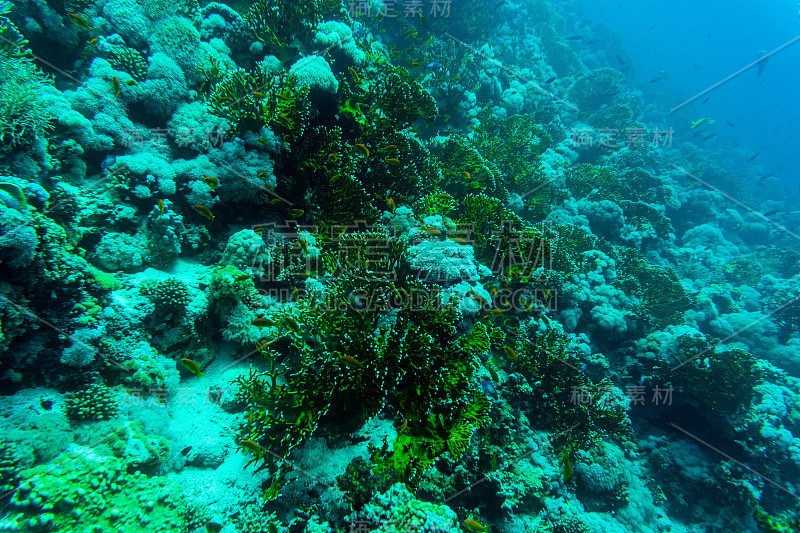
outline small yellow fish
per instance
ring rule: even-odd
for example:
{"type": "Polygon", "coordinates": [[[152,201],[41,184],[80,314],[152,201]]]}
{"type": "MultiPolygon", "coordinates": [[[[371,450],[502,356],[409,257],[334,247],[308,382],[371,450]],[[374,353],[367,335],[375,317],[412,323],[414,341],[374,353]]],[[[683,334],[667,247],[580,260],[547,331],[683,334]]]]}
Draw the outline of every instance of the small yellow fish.
{"type": "Polygon", "coordinates": [[[441,235],[442,233],[440,230],[434,227],[422,227],[420,229],[429,235],[441,235]]]}
{"type": "Polygon", "coordinates": [[[399,159],[395,158],[388,158],[384,160],[387,164],[394,165],[399,165],[400,163],[399,159]]]}
{"type": "Polygon", "coordinates": [[[480,533],[487,531],[487,527],[474,520],[469,519],[464,521],[465,526],[471,531],[475,532],[480,533]]]}
{"type": "Polygon", "coordinates": [[[423,65],[422,64],[422,63],[415,61],[411,63],[411,67],[415,67],[423,65]]]}
{"type": "Polygon", "coordinates": [[[208,207],[203,205],[199,204],[194,206],[194,209],[202,216],[206,218],[211,221],[213,221],[215,217],[208,207]]]}
{"type": "Polygon", "coordinates": [[[485,307],[489,305],[489,302],[484,298],[480,295],[476,293],[472,290],[468,290],[466,294],[470,294],[481,306],[481,307],[485,307]]]}
{"type": "Polygon", "coordinates": [[[250,276],[245,274],[240,276],[239,276],[234,279],[234,282],[241,282],[246,280],[250,278],[250,276]]]}
{"type": "Polygon", "coordinates": [[[248,439],[246,439],[239,442],[241,447],[250,451],[259,457],[260,457],[263,451],[260,445],[253,441],[248,439]]]}
{"type": "Polygon", "coordinates": [[[329,183],[332,185],[336,183],[341,177],[341,174],[336,174],[330,178],[329,183]]]}
{"type": "Polygon", "coordinates": [[[281,93],[279,93],[276,95],[278,99],[285,101],[289,101],[289,97],[281,93]]]}
{"type": "Polygon", "coordinates": [[[278,114],[276,118],[276,120],[277,120],[285,126],[291,128],[292,126],[292,121],[286,115],[282,114],[278,114]]]}
{"type": "Polygon", "coordinates": [[[130,86],[134,86],[138,85],[136,81],[132,80],[130,80],[126,82],[126,85],[130,86]]]}
{"type": "Polygon", "coordinates": [[[336,162],[339,158],[338,154],[334,153],[330,153],[327,158],[328,160],[332,162],[336,162]]]}
{"type": "Polygon", "coordinates": [[[304,210],[300,209],[290,209],[288,213],[290,218],[296,219],[302,217],[304,213],[304,210]]]}
{"type": "Polygon", "coordinates": [[[461,244],[465,245],[468,244],[466,240],[465,239],[456,237],[457,238],[451,238],[452,241],[458,243],[456,244],[461,244]]]}
{"type": "Polygon", "coordinates": [[[518,357],[516,351],[507,345],[504,345],[503,348],[509,358],[513,361],[517,361],[518,357]]]}
{"type": "Polygon", "coordinates": [[[484,366],[489,372],[494,382],[499,382],[499,377],[498,375],[492,366],[487,362],[484,366]]]}
{"type": "Polygon", "coordinates": [[[403,433],[406,429],[408,424],[408,419],[404,419],[400,432],[397,434],[399,435],[403,433]]]}
{"type": "Polygon", "coordinates": [[[163,199],[159,199],[158,202],[158,206],[160,210],[161,215],[163,215],[165,211],[165,207],[163,199]]]}
{"type": "Polygon", "coordinates": [[[115,93],[114,95],[116,99],[120,93],[120,81],[118,77],[114,76],[112,80],[112,85],[115,93]]]}
{"type": "Polygon", "coordinates": [[[202,181],[208,185],[211,190],[215,190],[219,183],[218,179],[214,177],[209,176],[205,176],[202,181]]]}
{"type": "Polygon", "coordinates": [[[68,16],[72,19],[74,23],[79,25],[83,27],[85,29],[92,29],[92,25],[91,27],[86,20],[81,17],[81,16],[74,13],[68,13],[68,16]]]}
{"type": "Polygon", "coordinates": [[[436,199],[441,200],[447,201],[452,200],[452,198],[449,194],[443,193],[441,194],[434,195],[436,199]]]}
{"type": "Polygon", "coordinates": [[[307,241],[299,237],[297,241],[302,251],[306,253],[308,252],[308,246],[307,241]]]}
{"type": "Polygon", "coordinates": [[[361,362],[351,356],[345,355],[341,357],[342,361],[349,366],[352,367],[354,366],[359,368],[363,368],[364,364],[365,363],[361,362]]]}
{"type": "Polygon", "coordinates": [[[290,329],[295,333],[299,335],[300,333],[300,328],[298,324],[293,318],[289,316],[285,316],[285,320],[290,329]]]}
{"type": "Polygon", "coordinates": [[[394,200],[392,198],[388,198],[386,201],[390,209],[391,213],[395,213],[396,207],[394,200]]]}
{"type": "Polygon", "coordinates": [[[562,456],[563,468],[563,478],[565,483],[569,482],[572,476],[573,470],[571,461],[570,461],[568,453],[565,451],[562,456]]]}
{"type": "Polygon", "coordinates": [[[200,376],[206,376],[201,371],[198,364],[194,361],[190,359],[186,358],[182,358],[181,361],[186,368],[191,372],[196,375],[199,381],[200,376]]]}
{"type": "Polygon", "coordinates": [[[352,67],[348,67],[348,69],[353,75],[357,83],[360,83],[361,80],[357,73],[352,67]]]}
{"type": "Polygon", "coordinates": [[[281,200],[279,198],[275,198],[271,200],[270,199],[270,204],[273,205],[274,205],[280,202],[281,200]]]}
{"type": "Polygon", "coordinates": [[[471,180],[471,175],[470,173],[466,171],[462,171],[462,174],[466,182],[471,180]]]}
{"type": "Polygon", "coordinates": [[[369,157],[370,153],[369,149],[364,145],[359,143],[355,144],[356,149],[363,155],[366,157],[369,157]]]}
{"type": "Polygon", "coordinates": [[[391,144],[384,147],[380,148],[381,151],[387,152],[392,151],[396,151],[398,146],[391,144]]]}
{"type": "Polygon", "coordinates": [[[256,91],[254,91],[250,93],[250,94],[258,98],[264,98],[266,95],[264,93],[256,91]]]}
{"type": "Polygon", "coordinates": [[[254,320],[250,323],[253,325],[260,328],[267,327],[274,327],[275,323],[269,319],[268,319],[264,317],[260,317],[254,320]]]}
{"type": "Polygon", "coordinates": [[[95,37],[88,41],[89,46],[90,45],[96,45],[99,40],[99,37],[95,37]]]}
{"type": "Polygon", "coordinates": [[[263,138],[258,138],[257,141],[258,142],[264,145],[269,145],[270,143],[269,141],[263,138]]]}
{"type": "Polygon", "coordinates": [[[265,229],[264,227],[258,227],[253,230],[253,231],[258,234],[264,233],[265,229]]]}
{"type": "Polygon", "coordinates": [[[262,171],[258,173],[258,177],[260,178],[264,178],[262,177],[267,176],[271,173],[268,171],[262,171]]]}
{"type": "Polygon", "coordinates": [[[713,119],[707,118],[702,118],[694,122],[693,120],[691,123],[691,129],[694,129],[703,124],[712,124],[715,122],[713,119]]]}

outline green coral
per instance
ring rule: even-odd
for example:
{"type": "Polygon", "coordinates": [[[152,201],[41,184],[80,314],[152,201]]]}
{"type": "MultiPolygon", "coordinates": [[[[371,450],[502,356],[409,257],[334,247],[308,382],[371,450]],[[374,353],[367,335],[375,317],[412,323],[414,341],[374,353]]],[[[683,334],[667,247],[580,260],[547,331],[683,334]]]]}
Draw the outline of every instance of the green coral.
{"type": "Polygon", "coordinates": [[[372,498],[375,493],[381,493],[386,491],[391,485],[392,481],[391,477],[372,473],[372,465],[361,457],[357,457],[349,463],[344,473],[336,478],[338,488],[347,495],[354,509],[359,509],[372,498]]]}
{"type": "Polygon", "coordinates": [[[622,183],[619,177],[612,168],[592,165],[584,163],[568,170],[566,174],[566,179],[567,185],[575,198],[582,198],[587,196],[595,189],[599,189],[599,198],[615,200],[620,200],[622,193],[622,183]]]}
{"type": "Polygon", "coordinates": [[[760,530],[764,533],[796,533],[800,532],[800,519],[794,512],[794,514],[781,517],[777,517],[772,515],[763,509],[759,508],[754,511],[753,516],[760,530]]]}
{"type": "Polygon", "coordinates": [[[270,125],[294,138],[301,137],[310,115],[309,90],[308,86],[298,84],[296,76],[291,75],[281,78],[274,76],[263,63],[259,63],[252,71],[239,68],[229,70],[210,86],[207,97],[207,102],[211,113],[227,120],[231,127],[227,134],[233,135],[249,130],[257,131],[266,125],[270,125]]]}
{"type": "Polygon", "coordinates": [[[230,305],[240,302],[250,305],[254,305],[260,301],[260,296],[252,278],[242,281],[235,281],[246,274],[232,265],[222,267],[216,267],[212,272],[211,279],[209,283],[209,292],[214,300],[219,303],[230,305]]]}
{"type": "Polygon", "coordinates": [[[443,175],[440,188],[452,196],[459,198],[471,193],[476,194],[483,193],[495,198],[503,204],[508,202],[508,193],[503,184],[503,180],[499,170],[492,161],[483,156],[467,137],[458,134],[454,134],[431,143],[431,153],[442,162],[443,170],[443,175]]]}
{"type": "Polygon", "coordinates": [[[11,503],[16,509],[18,530],[25,533],[45,530],[60,531],[116,531],[122,533],[130,533],[148,530],[170,533],[186,531],[186,523],[181,511],[185,506],[180,487],[169,479],[156,477],[150,478],[138,472],[126,473],[125,464],[115,458],[105,457],[86,449],[83,453],[69,452],[62,454],[47,465],[41,465],[21,472],[19,489],[13,495],[11,503]]]}
{"type": "Polygon", "coordinates": [[[764,298],[764,303],[765,307],[781,329],[781,338],[787,338],[794,332],[800,329],[800,298],[797,297],[800,292],[800,276],[795,275],[781,283],[776,290],[764,298]]]}
{"type": "Polygon", "coordinates": [[[66,395],[65,407],[67,416],[73,421],[96,421],[107,420],[113,417],[117,412],[119,407],[116,396],[116,392],[112,389],[100,383],[94,383],[81,391],[71,392],[66,395]]]}
{"type": "MultiPolygon", "coordinates": [[[[369,233],[361,242],[369,253],[341,255],[341,243],[353,242],[353,234],[324,246],[321,259],[326,269],[338,281],[329,291],[326,300],[304,306],[295,321],[297,325],[281,328],[292,345],[282,344],[283,384],[279,384],[265,376],[254,374],[239,379],[240,392],[253,413],[243,436],[284,458],[299,444],[309,438],[321,424],[334,423],[353,428],[388,408],[407,424],[390,453],[388,447],[375,457],[384,473],[393,471],[396,478],[413,486],[432,463],[448,452],[454,461],[464,453],[473,432],[487,421],[488,410],[484,400],[470,393],[470,380],[475,367],[473,346],[461,343],[454,325],[458,311],[434,289],[426,288],[411,275],[404,243],[384,236],[380,253],[375,253],[379,238],[369,233]],[[412,295],[425,295],[426,301],[417,304],[412,295]]],[[[268,497],[275,497],[284,479],[271,458],[255,456],[275,476],[268,497]]]]}
{"type": "Polygon", "coordinates": [[[546,217],[550,207],[566,195],[548,181],[540,167],[542,154],[550,147],[551,137],[536,121],[532,115],[522,114],[513,116],[507,119],[500,119],[493,115],[481,117],[492,110],[488,107],[478,115],[482,123],[473,136],[476,147],[485,158],[492,161],[503,177],[505,186],[508,191],[522,195],[524,204],[531,212],[531,217],[537,220],[546,217]]]}
{"type": "Polygon", "coordinates": [[[556,441],[565,443],[565,449],[589,449],[602,437],[626,439],[632,430],[625,406],[614,399],[611,383],[605,380],[595,384],[583,373],[579,371],[581,363],[573,349],[569,348],[567,335],[551,327],[545,330],[528,331],[525,342],[517,342],[515,347],[519,360],[514,366],[537,392],[535,396],[547,406],[535,415],[557,435],[556,441]],[[590,401],[582,401],[583,396],[590,401]]]}
{"type": "Polygon", "coordinates": [[[438,110],[435,100],[428,91],[423,88],[420,83],[411,77],[407,70],[401,67],[392,66],[387,63],[380,66],[383,70],[375,81],[370,93],[377,106],[376,112],[383,114],[389,122],[389,127],[396,131],[404,129],[418,120],[432,122],[436,117],[438,110]]]}
{"type": "Polygon", "coordinates": [[[583,520],[578,517],[573,515],[569,515],[562,518],[548,528],[548,533],[594,533],[595,530],[591,527],[583,520]]]}
{"type": "Polygon", "coordinates": [[[142,421],[134,420],[114,428],[103,438],[103,445],[108,446],[111,450],[114,456],[124,461],[128,469],[132,467],[143,472],[156,472],[169,458],[170,447],[167,440],[163,437],[147,434],[142,421]]]}
{"type": "Polygon", "coordinates": [[[603,105],[607,104],[621,94],[622,90],[621,85],[625,78],[621,73],[610,68],[601,68],[589,72],[577,78],[573,83],[568,92],[569,100],[577,106],[583,113],[592,113],[600,109],[603,105]]]}
{"type": "Polygon", "coordinates": [[[755,387],[762,381],[763,373],[756,358],[752,354],[739,349],[718,349],[719,342],[708,336],[684,334],[677,338],[676,357],[681,361],[680,365],[670,371],[664,369],[662,378],[681,388],[688,394],[698,399],[715,412],[731,416],[750,407],[755,393],[755,387]]]}
{"type": "Polygon", "coordinates": [[[244,18],[246,26],[253,37],[266,45],[268,51],[283,61],[291,60],[289,44],[296,37],[303,37],[314,29],[322,20],[330,20],[331,15],[341,10],[342,6],[341,1],[319,0],[310,0],[303,2],[298,2],[291,0],[256,0],[251,6],[244,18]]]}
{"type": "Polygon", "coordinates": [[[619,266],[616,284],[622,288],[629,294],[636,294],[642,301],[644,310],[652,319],[654,326],[660,327],[681,322],[684,314],[694,303],[691,297],[681,283],[676,273],[671,267],[652,265],[637,251],[629,248],[623,248],[619,250],[617,263],[619,266]]]}
{"type": "Polygon", "coordinates": [[[643,322],[642,326],[646,329],[681,322],[684,313],[693,305],[693,299],[683,286],[674,270],[668,266],[650,264],[640,252],[631,248],[615,246],[585,229],[577,226],[558,225],[553,228],[552,269],[564,276],[587,271],[594,268],[591,263],[584,264],[583,259],[586,253],[592,250],[598,250],[614,260],[616,265],[616,277],[611,284],[630,295],[635,295],[642,304],[631,310],[638,313],[643,322]]]}
{"type": "Polygon", "coordinates": [[[141,293],[149,298],[156,306],[156,312],[162,315],[175,313],[182,314],[186,311],[186,307],[190,300],[190,293],[188,285],[184,281],[177,278],[168,278],[160,280],[147,280],[141,284],[139,288],[141,293]]]}
{"type": "Polygon", "coordinates": [[[625,199],[637,202],[645,202],[658,205],[666,205],[672,195],[671,189],[660,176],[654,175],[640,167],[621,169],[619,176],[622,183],[623,195],[625,199]]]}
{"type": "Polygon", "coordinates": [[[647,228],[652,228],[659,238],[668,238],[669,234],[674,232],[674,228],[670,220],[664,215],[662,211],[650,204],[642,202],[634,202],[625,200],[621,200],[619,204],[623,211],[625,218],[626,224],[634,226],[639,232],[645,234],[649,233],[647,228]]]}
{"type": "Polygon", "coordinates": [[[146,58],[138,51],[123,45],[108,43],[102,48],[100,53],[109,63],[114,69],[128,73],[135,81],[143,81],[146,77],[148,66],[146,58]]]}
{"type": "Polygon", "coordinates": [[[17,481],[20,469],[19,462],[19,458],[16,451],[16,445],[12,442],[0,438],[0,499],[6,494],[15,489],[17,485],[17,481]]]}
{"type": "Polygon", "coordinates": [[[9,2],[2,2],[0,5],[0,57],[6,56],[13,57],[28,57],[32,55],[30,51],[27,47],[28,41],[19,31],[11,20],[6,15],[11,11],[13,4],[9,2]]]}
{"type": "Polygon", "coordinates": [[[41,72],[31,60],[9,56],[0,50],[0,147],[17,147],[29,144],[37,137],[45,135],[52,130],[52,117],[46,104],[47,100],[46,86],[52,86],[53,82],[51,78],[41,72]]]}

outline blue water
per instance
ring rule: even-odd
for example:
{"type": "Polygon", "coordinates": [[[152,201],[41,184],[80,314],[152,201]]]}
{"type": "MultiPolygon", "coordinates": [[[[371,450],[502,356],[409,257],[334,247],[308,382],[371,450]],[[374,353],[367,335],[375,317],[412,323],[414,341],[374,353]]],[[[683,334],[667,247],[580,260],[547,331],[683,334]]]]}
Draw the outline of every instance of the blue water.
{"type": "MultiPolygon", "coordinates": [[[[662,91],[674,107],[680,104],[800,35],[800,20],[797,3],[791,1],[769,2],[732,1],[725,2],[677,0],[673,2],[583,2],[582,13],[591,24],[605,24],[621,37],[626,52],[635,63],[633,75],[643,88],[662,91]],[[663,70],[667,72],[665,79],[654,85],[647,84],[663,70]]],[[[719,132],[718,146],[722,150],[739,149],[760,152],[759,162],[765,174],[771,172],[792,191],[797,202],[798,184],[797,173],[800,168],[800,138],[796,134],[800,117],[797,95],[800,88],[800,72],[796,67],[800,59],[800,41],[770,57],[761,75],[757,74],[758,66],[754,67],[694,102],[681,119],[711,117],[718,121],[713,131],[719,132]],[[735,124],[735,129],[728,126],[726,120],[735,124]]]]}

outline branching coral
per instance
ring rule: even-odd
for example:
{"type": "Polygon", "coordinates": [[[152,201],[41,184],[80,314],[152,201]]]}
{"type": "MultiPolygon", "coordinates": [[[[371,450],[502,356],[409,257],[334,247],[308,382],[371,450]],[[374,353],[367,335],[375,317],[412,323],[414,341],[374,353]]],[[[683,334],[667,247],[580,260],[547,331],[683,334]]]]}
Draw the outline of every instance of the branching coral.
{"type": "Polygon", "coordinates": [[[558,442],[581,449],[589,449],[598,438],[607,437],[626,439],[632,429],[625,405],[616,398],[610,382],[593,383],[585,374],[579,371],[581,364],[574,349],[570,347],[565,333],[552,328],[544,330],[527,331],[527,342],[516,342],[518,361],[515,365],[535,391],[536,401],[548,406],[536,415],[557,435],[558,442]]]}
{"type": "MultiPolygon", "coordinates": [[[[40,71],[33,62],[27,59],[11,57],[0,50],[0,147],[15,147],[31,143],[36,137],[48,133],[52,128],[52,117],[46,104],[45,86],[52,84],[52,80],[40,71]]],[[[2,28],[2,17],[0,17],[0,28],[2,28]]]]}
{"type": "Polygon", "coordinates": [[[140,285],[140,291],[146,296],[151,299],[156,306],[157,313],[161,316],[169,314],[184,314],[190,299],[189,288],[185,282],[176,278],[168,278],[158,281],[152,280],[148,280],[140,285]]]}
{"type": "Polygon", "coordinates": [[[718,350],[718,342],[708,336],[683,334],[677,340],[676,354],[681,364],[670,372],[665,370],[662,377],[680,387],[687,393],[699,399],[711,409],[724,415],[733,415],[743,409],[749,408],[754,396],[756,386],[762,378],[763,374],[753,354],[737,349],[718,350]]]}
{"type": "Polygon", "coordinates": [[[291,0],[257,0],[250,8],[244,18],[246,27],[252,36],[265,45],[268,51],[284,61],[289,60],[292,51],[289,46],[294,38],[303,38],[313,33],[317,25],[324,20],[329,20],[343,9],[341,1],[313,0],[306,2],[295,2],[291,0]]]}
{"type": "Polygon", "coordinates": [[[586,197],[595,189],[599,190],[602,198],[607,199],[617,200],[621,198],[622,185],[621,181],[613,169],[606,167],[601,167],[588,164],[582,164],[567,171],[567,184],[574,196],[578,198],[586,197]]]}
{"type": "Polygon", "coordinates": [[[116,392],[112,389],[100,383],[94,383],[89,386],[83,391],[68,393],[66,401],[66,411],[67,415],[71,420],[76,421],[89,420],[94,421],[107,420],[114,416],[118,410],[118,403],[116,397],[116,392]]]}
{"type": "Polygon", "coordinates": [[[275,78],[264,63],[258,63],[255,69],[250,71],[240,68],[229,70],[210,87],[207,99],[210,112],[229,121],[231,128],[228,134],[235,134],[247,130],[258,130],[265,125],[273,125],[295,137],[302,135],[310,113],[308,98],[309,87],[299,84],[296,76],[288,76],[282,79],[275,78]]]}
{"type": "MultiPolygon", "coordinates": [[[[406,421],[392,451],[387,447],[375,456],[382,470],[393,471],[397,479],[413,485],[435,460],[447,452],[455,461],[464,453],[473,432],[487,421],[487,405],[485,400],[470,393],[469,380],[474,371],[473,345],[461,343],[454,325],[456,310],[434,289],[427,289],[411,277],[402,244],[396,243],[380,254],[366,254],[372,261],[351,260],[365,256],[358,255],[340,264],[335,246],[323,252],[328,271],[337,274],[338,283],[331,287],[325,300],[303,308],[300,316],[279,319],[279,336],[270,342],[282,342],[283,386],[265,376],[253,375],[238,381],[252,411],[252,417],[244,436],[283,458],[296,446],[309,438],[321,423],[336,423],[354,426],[390,407],[406,421]],[[280,337],[292,339],[290,347],[280,337]]],[[[257,457],[276,475],[270,496],[275,497],[283,480],[271,458],[257,457]]],[[[275,352],[264,351],[275,358],[275,352]]]]}

